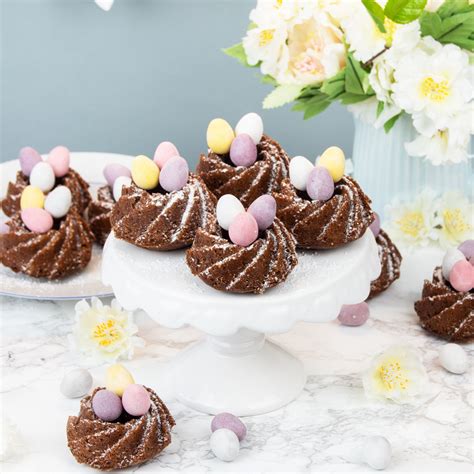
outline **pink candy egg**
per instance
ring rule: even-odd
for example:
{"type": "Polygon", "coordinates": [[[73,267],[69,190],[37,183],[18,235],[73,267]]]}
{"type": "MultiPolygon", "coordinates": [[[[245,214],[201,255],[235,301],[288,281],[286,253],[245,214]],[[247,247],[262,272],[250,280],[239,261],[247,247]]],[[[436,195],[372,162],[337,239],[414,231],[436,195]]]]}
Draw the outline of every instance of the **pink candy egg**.
{"type": "Polygon", "coordinates": [[[468,292],[473,288],[474,284],[474,267],[466,260],[460,260],[454,264],[450,272],[449,276],[449,280],[452,287],[456,290],[460,292],[468,292]]]}
{"type": "Polygon", "coordinates": [[[331,175],[328,170],[324,167],[320,166],[315,166],[311,171],[307,179],[306,188],[307,193],[312,200],[322,201],[326,201],[330,199],[334,192],[334,181],[331,175]]]}
{"type": "Polygon", "coordinates": [[[123,165],[118,163],[110,163],[104,167],[103,174],[106,181],[108,185],[112,188],[116,179],[121,176],[131,178],[131,173],[130,169],[123,165]]]}
{"type": "Polygon", "coordinates": [[[466,258],[466,259],[471,261],[471,264],[474,260],[474,240],[470,239],[463,242],[458,246],[458,250],[462,252],[466,258]]]}
{"type": "Polygon", "coordinates": [[[233,164],[237,166],[241,166],[248,167],[255,163],[257,156],[257,147],[254,142],[252,138],[247,134],[244,133],[237,136],[232,142],[230,149],[230,158],[233,164]]]}
{"type": "Polygon", "coordinates": [[[276,209],[277,207],[275,199],[270,195],[262,195],[253,202],[248,209],[248,212],[256,219],[259,230],[265,230],[272,225],[276,215],[276,209]]]}
{"type": "Polygon", "coordinates": [[[57,146],[50,151],[47,161],[53,169],[56,177],[62,177],[66,175],[69,171],[70,159],[70,154],[69,149],[64,146],[57,146]]]}
{"type": "Polygon", "coordinates": [[[151,404],[149,393],[142,385],[136,384],[131,384],[126,387],[122,396],[122,405],[126,412],[133,416],[141,416],[148,412],[151,404]]]}
{"type": "Polygon", "coordinates": [[[122,412],[122,403],[119,397],[113,392],[109,390],[104,389],[96,392],[92,400],[92,408],[96,416],[102,420],[111,422],[117,420],[120,416],[122,412]]]}
{"type": "Polygon", "coordinates": [[[39,208],[28,208],[21,211],[21,217],[23,222],[28,229],[33,232],[38,233],[45,233],[49,231],[53,226],[53,218],[48,212],[43,209],[39,208]]]}
{"type": "Polygon", "coordinates": [[[373,222],[371,223],[369,227],[372,232],[376,238],[379,235],[381,227],[380,220],[380,218],[378,214],[374,212],[375,218],[373,222]]]}
{"type": "Polygon", "coordinates": [[[179,156],[178,150],[174,144],[168,141],[163,141],[165,142],[160,143],[156,149],[153,159],[160,169],[161,170],[169,159],[173,157],[179,156]]]}
{"type": "Polygon", "coordinates": [[[20,149],[19,156],[20,166],[23,174],[30,177],[30,174],[35,165],[42,161],[41,155],[33,148],[28,146],[20,149]]]}
{"type": "Polygon", "coordinates": [[[185,159],[178,156],[174,156],[167,161],[163,167],[159,176],[159,182],[162,188],[169,192],[181,190],[186,185],[189,174],[189,168],[185,159]]]}
{"type": "Polygon", "coordinates": [[[245,247],[253,243],[257,239],[258,235],[258,225],[256,220],[249,212],[244,212],[237,215],[231,223],[228,230],[230,239],[234,244],[245,247]]]}
{"type": "Polygon", "coordinates": [[[370,310],[368,305],[365,301],[360,303],[351,305],[343,305],[339,314],[338,318],[341,324],[348,326],[360,326],[366,322],[370,314],[370,310]]]}

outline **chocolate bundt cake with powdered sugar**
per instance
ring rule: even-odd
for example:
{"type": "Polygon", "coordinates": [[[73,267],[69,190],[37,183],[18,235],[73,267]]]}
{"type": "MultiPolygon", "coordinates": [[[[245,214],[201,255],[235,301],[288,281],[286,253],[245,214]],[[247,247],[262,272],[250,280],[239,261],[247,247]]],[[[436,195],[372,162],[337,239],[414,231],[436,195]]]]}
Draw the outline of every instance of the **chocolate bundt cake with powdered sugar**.
{"type": "Polygon", "coordinates": [[[94,235],[96,240],[100,245],[104,245],[107,238],[111,231],[110,215],[115,203],[113,196],[111,187],[109,185],[105,185],[97,190],[97,198],[91,201],[86,212],[87,217],[91,230],[94,235]]]}
{"type": "Polygon", "coordinates": [[[104,421],[97,417],[92,409],[92,400],[96,392],[103,389],[99,388],[95,389],[91,396],[87,396],[81,400],[79,416],[70,416],[67,423],[67,438],[69,448],[77,461],[93,468],[107,471],[126,468],[138,465],[150,460],[156,456],[171,443],[171,430],[175,422],[166,406],[153,390],[145,387],[149,393],[151,401],[150,408],[147,413],[139,417],[133,417],[124,411],[119,419],[113,422],[104,421]]]}
{"type": "Polygon", "coordinates": [[[257,158],[254,164],[247,167],[243,166],[236,166],[231,162],[228,154],[220,155],[210,151],[208,155],[201,155],[197,168],[198,174],[217,198],[227,194],[235,195],[245,207],[262,195],[279,190],[282,180],[288,176],[289,159],[286,153],[278,143],[267,135],[264,135],[257,145],[257,158]]]}

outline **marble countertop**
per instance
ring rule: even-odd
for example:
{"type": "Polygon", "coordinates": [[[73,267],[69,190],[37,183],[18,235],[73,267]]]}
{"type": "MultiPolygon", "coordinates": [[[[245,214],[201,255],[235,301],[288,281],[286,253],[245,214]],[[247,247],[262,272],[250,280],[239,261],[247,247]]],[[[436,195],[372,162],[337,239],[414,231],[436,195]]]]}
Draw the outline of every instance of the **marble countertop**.
{"type": "MultiPolygon", "coordinates": [[[[470,352],[469,371],[463,375],[450,374],[440,367],[437,358],[438,349],[446,343],[420,330],[412,303],[419,295],[423,277],[428,277],[440,257],[425,255],[421,265],[418,256],[405,257],[402,278],[384,294],[370,302],[371,318],[363,327],[344,327],[335,322],[324,324],[298,324],[290,332],[271,338],[298,355],[304,362],[308,375],[308,382],[303,393],[288,406],[270,414],[245,418],[248,434],[237,460],[228,464],[217,460],[209,450],[210,417],[187,408],[172,398],[167,370],[167,362],[181,350],[200,337],[201,333],[191,328],[173,330],[158,326],[143,313],[136,314],[141,336],[148,342],[126,365],[140,382],[153,387],[166,402],[177,422],[173,444],[154,461],[134,470],[142,472],[189,472],[228,471],[238,472],[277,471],[289,472],[324,471],[367,472],[367,466],[346,463],[339,454],[343,444],[365,435],[383,435],[391,441],[393,457],[389,472],[472,472],[473,453],[472,449],[474,392],[472,365],[473,345],[463,345],[470,352]],[[362,388],[361,373],[374,355],[394,344],[411,344],[420,351],[431,381],[430,394],[416,405],[402,406],[391,403],[375,403],[367,401],[362,388]]],[[[79,401],[64,398],[58,390],[63,374],[82,363],[67,344],[74,314],[74,302],[40,302],[3,298],[0,302],[1,356],[1,411],[16,424],[23,438],[24,447],[19,455],[0,466],[0,471],[84,472],[88,469],[76,463],[66,445],[66,416],[78,413],[79,401]]],[[[96,385],[103,382],[104,367],[90,367],[96,385]]]]}

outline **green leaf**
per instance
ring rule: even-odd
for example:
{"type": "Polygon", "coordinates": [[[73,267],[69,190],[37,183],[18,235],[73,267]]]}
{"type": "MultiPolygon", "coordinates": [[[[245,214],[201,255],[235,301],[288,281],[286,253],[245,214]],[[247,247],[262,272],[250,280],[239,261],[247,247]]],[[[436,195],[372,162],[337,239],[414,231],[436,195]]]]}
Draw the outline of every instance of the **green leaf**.
{"type": "Polygon", "coordinates": [[[270,109],[279,107],[293,101],[300,95],[303,88],[302,86],[290,84],[285,85],[281,85],[277,87],[264,99],[263,104],[263,109],[270,109]]]}
{"type": "Polygon", "coordinates": [[[353,94],[353,93],[346,92],[342,94],[338,97],[338,100],[344,105],[348,105],[353,104],[367,100],[370,96],[368,95],[353,94]]]}
{"type": "Polygon", "coordinates": [[[431,36],[436,39],[441,33],[442,21],[438,14],[430,12],[424,12],[420,19],[420,27],[422,36],[431,36]]]}
{"type": "Polygon", "coordinates": [[[466,12],[470,10],[470,4],[469,0],[445,0],[441,6],[435,12],[443,19],[458,13],[462,13],[466,12]]]}
{"type": "Polygon", "coordinates": [[[337,98],[339,95],[345,91],[345,76],[346,70],[344,69],[340,71],[335,75],[331,78],[324,81],[321,87],[321,92],[333,99],[337,98]]]}
{"type": "Polygon", "coordinates": [[[385,103],[381,101],[379,101],[377,105],[376,118],[378,118],[380,116],[384,109],[385,103]]]}
{"type": "Polygon", "coordinates": [[[385,122],[384,127],[385,132],[388,133],[393,127],[402,114],[402,112],[400,112],[400,113],[394,116],[385,122]]]}
{"type": "Polygon", "coordinates": [[[409,23],[419,18],[423,12],[427,2],[427,0],[388,0],[385,6],[384,11],[386,16],[396,23],[403,24],[409,23]]]}
{"type": "Polygon", "coordinates": [[[267,74],[260,77],[261,84],[262,83],[271,85],[275,87],[279,84],[278,83],[275,78],[274,78],[270,75],[267,74]]]}
{"type": "Polygon", "coordinates": [[[242,64],[248,67],[252,67],[248,64],[246,54],[243,46],[242,43],[238,43],[228,48],[222,50],[225,54],[236,59],[242,64]]]}
{"type": "Polygon", "coordinates": [[[247,28],[247,31],[251,30],[257,27],[258,25],[254,22],[250,22],[247,28]]]}
{"type": "Polygon", "coordinates": [[[320,113],[324,111],[331,104],[331,100],[327,99],[324,100],[316,101],[313,103],[308,104],[308,106],[305,111],[304,116],[304,120],[307,120],[320,113]]]}
{"type": "Polygon", "coordinates": [[[379,29],[383,33],[387,32],[384,26],[385,15],[382,7],[378,4],[376,0],[362,0],[362,2],[379,29]]]}
{"type": "Polygon", "coordinates": [[[348,54],[346,69],[345,80],[345,89],[346,91],[354,94],[367,95],[369,88],[369,76],[367,72],[363,68],[361,64],[354,58],[352,54],[348,54]]]}

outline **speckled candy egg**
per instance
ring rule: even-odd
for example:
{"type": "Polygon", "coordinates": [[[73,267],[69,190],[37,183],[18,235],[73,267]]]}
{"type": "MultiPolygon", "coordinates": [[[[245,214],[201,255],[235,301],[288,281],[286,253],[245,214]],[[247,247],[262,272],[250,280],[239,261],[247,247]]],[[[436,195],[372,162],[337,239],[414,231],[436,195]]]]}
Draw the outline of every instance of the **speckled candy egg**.
{"type": "Polygon", "coordinates": [[[62,381],[60,385],[60,390],[63,395],[68,398],[77,398],[82,397],[88,393],[92,387],[93,381],[92,377],[89,371],[81,368],[78,368],[71,371],[64,376],[62,381]]]}
{"type": "Polygon", "coordinates": [[[248,209],[248,212],[254,217],[257,222],[258,228],[262,231],[267,229],[272,225],[276,215],[276,211],[277,207],[275,199],[270,195],[262,195],[253,202],[248,209]]]}
{"type": "Polygon", "coordinates": [[[46,162],[41,162],[36,164],[32,170],[30,176],[30,184],[40,189],[44,192],[48,192],[54,187],[55,181],[55,176],[54,171],[50,164],[46,162]]]}
{"type": "Polygon", "coordinates": [[[234,244],[245,247],[251,245],[258,237],[258,225],[256,220],[249,212],[244,212],[237,215],[231,223],[229,227],[229,235],[230,239],[234,244]]]}
{"type": "Polygon", "coordinates": [[[57,146],[51,150],[48,156],[47,162],[50,164],[53,169],[54,173],[56,177],[63,177],[68,173],[70,165],[70,153],[69,149],[64,146],[57,146]]]}
{"type": "Polygon", "coordinates": [[[320,166],[327,168],[332,177],[333,181],[336,183],[341,180],[344,174],[345,170],[345,159],[344,152],[339,147],[333,146],[326,149],[323,153],[319,159],[317,163],[320,166]]]}
{"type": "Polygon", "coordinates": [[[119,176],[115,181],[113,185],[113,196],[115,201],[119,200],[122,194],[123,186],[127,187],[131,185],[133,180],[129,177],[125,176],[119,176]]]}
{"type": "Polygon", "coordinates": [[[387,468],[391,461],[392,451],[390,442],[384,436],[370,436],[365,441],[363,449],[363,457],[365,462],[374,469],[379,470],[383,470],[387,468]]]}
{"type": "Polygon", "coordinates": [[[159,176],[159,183],[163,189],[169,192],[181,190],[187,183],[189,175],[189,168],[186,160],[179,156],[174,156],[167,161],[164,165],[159,176]]]}
{"type": "Polygon", "coordinates": [[[141,385],[137,384],[131,384],[126,387],[123,393],[122,397],[122,401],[123,407],[127,413],[133,416],[141,416],[148,412],[151,404],[150,396],[148,391],[141,385]]]}
{"type": "Polygon", "coordinates": [[[216,415],[212,420],[211,425],[212,433],[219,429],[225,428],[234,432],[240,441],[241,441],[245,438],[247,431],[245,424],[237,417],[233,414],[224,412],[216,415]]]}
{"type": "Polygon", "coordinates": [[[370,225],[369,227],[375,237],[376,237],[379,235],[381,228],[380,218],[378,214],[375,212],[374,211],[374,216],[375,216],[374,220],[370,225]]]}
{"type": "Polygon", "coordinates": [[[442,264],[442,273],[445,279],[449,281],[449,277],[451,270],[455,263],[465,260],[465,256],[461,251],[456,248],[450,248],[446,253],[443,259],[442,264]]]}
{"type": "Polygon", "coordinates": [[[19,153],[19,160],[22,173],[27,176],[30,176],[32,170],[36,164],[42,162],[42,158],[38,151],[31,147],[27,146],[22,148],[19,153]]]}
{"type": "Polygon", "coordinates": [[[44,193],[38,187],[29,185],[24,188],[21,195],[20,202],[20,209],[37,208],[44,208],[45,197],[44,193]]]}
{"type": "Polygon", "coordinates": [[[235,433],[228,429],[222,428],[213,432],[210,439],[210,447],[215,456],[219,459],[226,462],[230,462],[236,459],[239,455],[240,447],[239,439],[235,433]]]}
{"type": "Polygon", "coordinates": [[[157,147],[155,151],[153,160],[161,170],[164,166],[169,159],[178,156],[180,156],[177,147],[172,143],[168,141],[165,141],[160,143],[157,147]]]}
{"type": "Polygon", "coordinates": [[[52,229],[53,225],[53,220],[52,216],[48,212],[43,209],[37,208],[28,208],[21,211],[21,218],[26,227],[31,231],[37,233],[45,233],[52,229]]]}
{"type": "Polygon", "coordinates": [[[103,174],[106,181],[108,185],[112,188],[116,179],[122,176],[126,177],[131,178],[131,172],[129,168],[121,164],[117,163],[110,163],[104,167],[103,174]]]}
{"type": "Polygon", "coordinates": [[[54,218],[60,218],[66,215],[71,207],[72,201],[72,195],[70,190],[65,186],[61,185],[52,190],[46,197],[44,204],[45,210],[49,212],[54,218]]]}
{"type": "Polygon", "coordinates": [[[231,223],[238,214],[245,212],[245,208],[244,207],[238,198],[230,194],[223,195],[218,201],[216,208],[216,214],[219,225],[225,230],[228,230],[231,223]]]}
{"type": "Polygon", "coordinates": [[[306,158],[302,156],[296,156],[291,159],[289,167],[289,171],[290,181],[293,186],[297,189],[301,191],[305,191],[309,175],[314,168],[313,164],[306,158]]]}
{"type": "Polygon", "coordinates": [[[244,134],[249,135],[252,139],[253,143],[256,145],[261,141],[263,134],[264,128],[262,118],[257,114],[252,112],[246,114],[240,119],[235,128],[235,132],[237,136],[244,134]]]}
{"type": "Polygon", "coordinates": [[[443,368],[452,373],[457,374],[462,374],[466,372],[468,365],[468,360],[467,355],[463,348],[459,344],[449,343],[441,347],[439,351],[439,360],[443,368]]]}
{"type": "Polygon", "coordinates": [[[452,287],[456,290],[460,292],[468,292],[473,288],[474,284],[474,268],[467,260],[463,259],[455,263],[452,268],[449,275],[449,280],[452,287]]]}
{"type": "Polygon", "coordinates": [[[370,310],[368,304],[365,302],[351,305],[343,305],[339,314],[338,318],[341,324],[348,326],[359,326],[364,324],[367,320],[370,314],[370,310]]]}
{"type": "Polygon", "coordinates": [[[126,388],[130,385],[135,383],[134,379],[130,372],[121,364],[117,363],[109,367],[106,371],[106,388],[119,396],[122,396],[126,388]]]}
{"type": "Polygon", "coordinates": [[[458,250],[462,252],[464,254],[465,258],[471,262],[471,264],[474,264],[474,240],[470,239],[465,241],[458,246],[458,250]]]}
{"type": "Polygon", "coordinates": [[[92,408],[96,416],[102,420],[111,422],[117,420],[120,416],[122,412],[122,401],[116,394],[109,390],[104,389],[96,392],[92,400],[92,408]]]}
{"type": "Polygon", "coordinates": [[[146,190],[150,190],[155,188],[158,184],[160,171],[157,165],[154,161],[143,155],[138,155],[140,156],[135,157],[132,163],[131,172],[134,183],[139,187],[146,190]]]}
{"type": "Polygon", "coordinates": [[[228,122],[221,118],[217,118],[212,120],[209,124],[206,135],[208,147],[214,152],[218,154],[225,154],[229,152],[232,142],[235,137],[234,132],[232,128],[228,122]]]}
{"type": "Polygon", "coordinates": [[[312,200],[322,201],[326,201],[330,199],[333,195],[334,191],[334,182],[328,170],[321,166],[315,166],[309,174],[306,185],[306,189],[307,193],[312,200]]]}
{"type": "Polygon", "coordinates": [[[231,145],[230,152],[230,158],[233,164],[237,166],[249,167],[254,164],[257,158],[257,148],[255,144],[250,136],[246,134],[239,134],[233,141],[231,145]]]}

